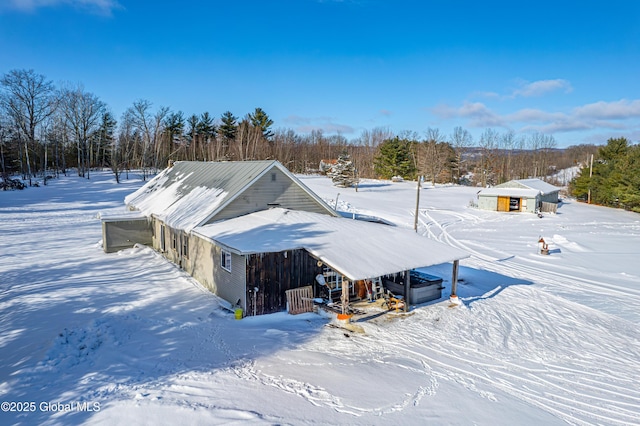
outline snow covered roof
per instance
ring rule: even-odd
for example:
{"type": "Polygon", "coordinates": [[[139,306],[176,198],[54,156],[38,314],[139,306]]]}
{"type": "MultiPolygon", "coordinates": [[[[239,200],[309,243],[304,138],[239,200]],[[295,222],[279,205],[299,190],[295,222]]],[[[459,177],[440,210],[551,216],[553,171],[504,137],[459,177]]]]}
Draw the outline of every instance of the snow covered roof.
{"type": "Polygon", "coordinates": [[[127,220],[142,220],[147,218],[142,212],[136,211],[130,211],[126,212],[122,212],[115,214],[105,214],[99,213],[98,216],[99,219],[104,222],[111,222],[127,220]]]}
{"type": "Polygon", "coordinates": [[[498,185],[495,187],[510,187],[510,185],[516,184],[516,186],[520,186],[527,189],[531,189],[535,190],[544,195],[545,194],[559,191],[561,189],[539,179],[535,178],[533,179],[527,179],[515,180],[498,185]]]}
{"type": "Polygon", "coordinates": [[[153,215],[161,219],[171,227],[188,231],[210,220],[222,209],[237,197],[254,182],[274,167],[281,171],[297,184],[329,212],[335,214],[329,206],[303,184],[278,161],[207,162],[189,161],[180,161],[160,173],[141,188],[125,198],[125,202],[130,209],[138,210],[149,216],[153,215]]]}
{"type": "Polygon", "coordinates": [[[504,196],[517,197],[534,198],[541,193],[540,191],[532,189],[528,189],[507,187],[492,187],[490,188],[486,188],[480,191],[478,195],[491,196],[504,196]]]}
{"type": "Polygon", "coordinates": [[[536,179],[529,179],[513,180],[497,185],[494,187],[481,190],[479,194],[492,196],[505,195],[503,196],[525,197],[534,198],[538,195],[544,195],[550,193],[557,192],[561,189],[539,179],[535,178],[536,179]]]}
{"type": "Polygon", "coordinates": [[[194,229],[192,233],[212,241],[240,254],[249,254],[300,249],[304,249],[350,279],[355,280],[377,277],[417,268],[441,264],[468,257],[466,252],[416,234],[408,229],[302,211],[274,208],[243,216],[206,225],[194,229]]]}

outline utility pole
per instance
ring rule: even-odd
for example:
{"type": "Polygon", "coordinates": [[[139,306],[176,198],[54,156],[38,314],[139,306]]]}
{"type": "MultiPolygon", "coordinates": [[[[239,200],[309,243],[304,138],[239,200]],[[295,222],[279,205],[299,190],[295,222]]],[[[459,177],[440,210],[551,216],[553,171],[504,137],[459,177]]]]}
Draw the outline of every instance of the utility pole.
{"type": "Polygon", "coordinates": [[[589,176],[590,180],[589,180],[588,199],[588,204],[591,204],[591,187],[590,189],[591,183],[592,172],[593,160],[593,154],[591,154],[590,163],[590,171],[589,176]]]}
{"type": "Polygon", "coordinates": [[[420,181],[421,177],[419,176],[418,175],[417,182],[417,183],[416,205],[414,219],[414,230],[417,234],[418,222],[419,210],[420,190],[420,181]]]}

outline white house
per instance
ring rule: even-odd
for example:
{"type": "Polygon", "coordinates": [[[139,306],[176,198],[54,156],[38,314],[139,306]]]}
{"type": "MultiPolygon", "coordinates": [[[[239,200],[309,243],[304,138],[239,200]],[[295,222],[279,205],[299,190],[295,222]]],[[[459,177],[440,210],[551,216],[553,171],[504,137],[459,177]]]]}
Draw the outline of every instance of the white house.
{"type": "Polygon", "coordinates": [[[398,276],[416,268],[454,262],[454,277],[457,273],[457,261],[468,256],[466,252],[418,235],[406,229],[342,217],[277,161],[249,161],[245,162],[177,162],[125,199],[128,208],[138,215],[103,219],[104,251],[109,252],[139,243],[149,245],[182,268],[211,291],[232,304],[240,306],[249,316],[277,312],[287,309],[286,291],[315,284],[317,273],[327,273],[352,287],[357,281],[391,275],[398,276]]]}

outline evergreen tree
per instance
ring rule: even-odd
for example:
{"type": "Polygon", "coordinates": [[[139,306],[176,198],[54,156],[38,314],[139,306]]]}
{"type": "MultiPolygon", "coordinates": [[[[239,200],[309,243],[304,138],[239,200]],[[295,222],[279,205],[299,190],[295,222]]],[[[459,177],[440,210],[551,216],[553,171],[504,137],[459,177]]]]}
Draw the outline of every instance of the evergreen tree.
{"type": "Polygon", "coordinates": [[[165,120],[165,129],[168,134],[170,141],[179,143],[182,137],[184,129],[185,123],[184,115],[182,111],[178,111],[177,113],[169,113],[165,120]]]}
{"type": "Polygon", "coordinates": [[[594,159],[593,170],[589,170],[589,165],[583,167],[579,176],[573,179],[570,185],[571,194],[577,198],[586,201],[590,191],[592,203],[640,212],[640,146],[636,145],[630,146],[626,138],[610,138],[606,145],[599,148],[597,155],[594,159]]]}
{"type": "Polygon", "coordinates": [[[202,135],[206,140],[210,139],[214,137],[216,132],[216,127],[213,119],[208,112],[204,112],[201,116],[197,126],[198,133],[202,135]]]}
{"type": "Polygon", "coordinates": [[[327,176],[331,177],[334,185],[338,187],[352,187],[357,183],[356,170],[354,165],[350,157],[346,152],[339,155],[336,165],[335,163],[327,173],[327,176]]]}
{"type": "Polygon", "coordinates": [[[221,121],[222,123],[219,128],[219,134],[224,138],[228,140],[234,140],[236,136],[238,127],[237,118],[229,111],[227,111],[221,115],[221,121]]]}
{"type": "Polygon", "coordinates": [[[415,163],[411,149],[415,142],[405,139],[401,139],[397,137],[384,141],[379,147],[379,151],[374,160],[374,170],[377,175],[384,179],[390,179],[395,176],[400,176],[406,179],[414,179],[416,174],[416,168],[415,163]]]}
{"type": "Polygon", "coordinates": [[[255,127],[259,128],[262,132],[264,138],[268,140],[272,137],[274,133],[269,129],[273,124],[273,120],[271,120],[265,112],[260,108],[256,108],[253,114],[249,114],[250,123],[255,127]]]}
{"type": "Polygon", "coordinates": [[[199,117],[195,114],[193,114],[187,118],[187,124],[188,128],[186,134],[187,139],[189,142],[189,150],[190,156],[187,157],[193,161],[202,160],[202,158],[198,158],[199,150],[199,142],[200,138],[199,129],[199,117]]]}

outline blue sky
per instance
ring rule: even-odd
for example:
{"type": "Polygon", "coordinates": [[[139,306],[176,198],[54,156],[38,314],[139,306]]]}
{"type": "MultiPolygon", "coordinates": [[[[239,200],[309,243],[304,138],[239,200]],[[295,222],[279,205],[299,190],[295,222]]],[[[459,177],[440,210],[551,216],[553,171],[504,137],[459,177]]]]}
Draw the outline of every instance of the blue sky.
{"type": "Polygon", "coordinates": [[[640,138],[640,0],[577,1],[335,0],[207,1],[59,0],[2,0],[0,7],[0,74],[16,69],[32,69],[57,83],[79,83],[107,103],[117,119],[136,99],[150,100],[155,108],[166,106],[189,115],[207,111],[217,118],[227,110],[240,117],[261,106],[275,122],[273,127],[292,129],[302,134],[314,129],[355,139],[365,129],[384,127],[396,132],[411,131],[422,137],[429,126],[448,136],[456,125],[468,129],[476,140],[487,127],[502,132],[510,128],[522,136],[535,131],[553,135],[560,147],[583,143],[605,143],[609,137],[624,136],[636,143],[640,138]]]}

